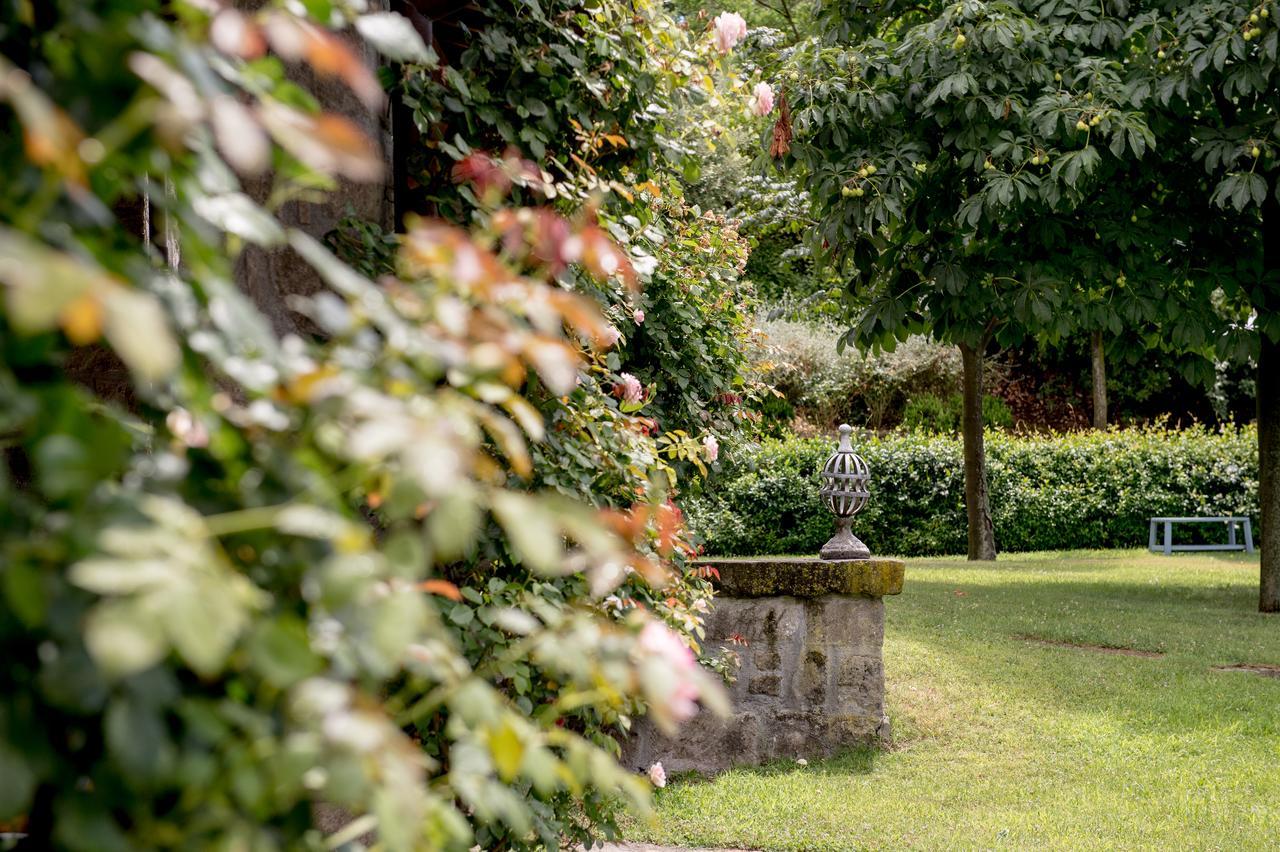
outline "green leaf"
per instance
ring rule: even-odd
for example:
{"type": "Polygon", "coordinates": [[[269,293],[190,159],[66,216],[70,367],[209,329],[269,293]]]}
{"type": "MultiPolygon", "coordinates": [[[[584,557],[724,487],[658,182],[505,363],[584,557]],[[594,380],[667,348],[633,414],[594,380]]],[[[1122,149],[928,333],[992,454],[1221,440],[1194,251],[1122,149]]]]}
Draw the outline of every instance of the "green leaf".
{"type": "Polygon", "coordinates": [[[156,710],[134,699],[123,697],[110,701],[104,719],[105,737],[109,751],[126,778],[139,782],[152,783],[162,781],[173,769],[175,752],[161,717],[156,710]]]}
{"type": "Polygon", "coordinates": [[[40,570],[32,565],[20,562],[13,562],[2,569],[5,596],[11,610],[26,627],[34,628],[44,620],[47,607],[47,601],[40,570]]]}
{"type": "Polygon", "coordinates": [[[482,519],[481,511],[473,494],[463,489],[459,489],[440,500],[426,519],[426,535],[434,551],[435,559],[439,562],[449,562],[463,557],[470,553],[474,547],[482,519]]]}
{"type": "Polygon", "coordinates": [[[90,612],[85,621],[85,642],[92,656],[109,676],[117,677],[139,672],[159,662],[168,650],[168,644],[158,621],[130,600],[102,602],[90,612]]]}
{"type": "Polygon", "coordinates": [[[561,536],[556,518],[537,498],[513,492],[496,492],[492,499],[493,512],[504,530],[517,556],[535,570],[544,573],[560,572],[563,552],[561,536]]]}
{"type": "Polygon", "coordinates": [[[265,247],[273,247],[285,242],[285,231],[272,215],[252,201],[246,194],[236,192],[210,196],[200,196],[193,200],[192,208],[199,216],[228,234],[232,234],[254,244],[265,247]]]}
{"type": "Polygon", "coordinates": [[[37,779],[32,769],[18,752],[14,750],[8,742],[0,739],[0,779],[4,779],[0,786],[0,820],[8,820],[23,815],[30,806],[37,779]]]}
{"type": "Polygon", "coordinates": [[[500,778],[509,784],[518,774],[524,755],[524,746],[517,732],[505,718],[499,728],[489,736],[489,749],[500,778]]]}
{"type": "Polygon", "coordinates": [[[252,632],[248,641],[248,648],[251,664],[268,682],[280,689],[285,689],[302,680],[318,673],[323,669],[323,661],[311,649],[306,626],[299,618],[283,615],[269,621],[260,622],[252,632]]]}
{"type": "Polygon", "coordinates": [[[357,31],[386,57],[399,62],[414,62],[434,67],[438,61],[434,51],[428,47],[408,19],[399,14],[391,12],[376,12],[359,16],[354,23],[357,31]]]}
{"type": "Polygon", "coordinates": [[[43,439],[37,446],[35,452],[35,461],[41,487],[47,496],[56,500],[87,492],[95,480],[89,456],[85,447],[75,438],[69,435],[55,434],[43,439]]]}

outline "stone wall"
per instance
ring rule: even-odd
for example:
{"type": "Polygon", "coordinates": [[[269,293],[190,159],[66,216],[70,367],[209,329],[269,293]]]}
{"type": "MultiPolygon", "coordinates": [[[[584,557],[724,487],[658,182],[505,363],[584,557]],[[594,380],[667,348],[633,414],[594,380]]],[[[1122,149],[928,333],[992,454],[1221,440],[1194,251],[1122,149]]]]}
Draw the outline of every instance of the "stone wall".
{"type": "Polygon", "coordinates": [[[644,721],[624,747],[624,762],[638,770],[660,760],[668,772],[688,771],[715,772],[737,765],[755,765],[769,760],[826,757],[853,746],[885,744],[891,732],[884,711],[883,637],[884,615],[882,596],[901,592],[904,563],[894,560],[823,561],[812,559],[746,559],[703,562],[721,573],[719,594],[706,622],[708,652],[724,646],[740,654],[742,665],[730,690],[733,711],[725,720],[703,712],[671,739],[644,721]]]}

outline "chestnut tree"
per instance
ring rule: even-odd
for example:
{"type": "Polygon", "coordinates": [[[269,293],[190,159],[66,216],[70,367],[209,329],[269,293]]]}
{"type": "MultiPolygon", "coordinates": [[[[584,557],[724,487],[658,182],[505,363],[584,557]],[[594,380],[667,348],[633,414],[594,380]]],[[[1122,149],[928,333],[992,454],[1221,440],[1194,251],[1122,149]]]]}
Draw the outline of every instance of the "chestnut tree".
{"type": "Polygon", "coordinates": [[[993,559],[997,550],[987,498],[981,403],[984,352],[1035,337],[1053,341],[1072,334],[1107,335],[1112,350],[1159,348],[1179,355],[1189,377],[1208,378],[1214,357],[1241,353],[1248,330],[1231,324],[1239,306],[1216,273],[1230,258],[1218,248],[1200,255],[1196,249],[1234,227],[1209,214],[1211,199],[1255,198],[1257,181],[1236,177],[1225,190],[1189,168],[1196,142],[1174,102],[1186,104],[1193,78],[1176,70],[1160,33],[1180,13],[1120,0],[1031,0],[1027,2],[961,2],[928,6],[835,4],[827,37],[798,50],[784,81],[793,111],[775,127],[773,155],[806,173],[820,222],[817,238],[825,254],[848,270],[854,317],[842,344],[889,348],[913,333],[927,333],[960,346],[964,362],[964,438],[970,559],[993,559]],[[1162,150],[1163,136],[1177,137],[1186,159],[1178,163],[1162,150]]]}

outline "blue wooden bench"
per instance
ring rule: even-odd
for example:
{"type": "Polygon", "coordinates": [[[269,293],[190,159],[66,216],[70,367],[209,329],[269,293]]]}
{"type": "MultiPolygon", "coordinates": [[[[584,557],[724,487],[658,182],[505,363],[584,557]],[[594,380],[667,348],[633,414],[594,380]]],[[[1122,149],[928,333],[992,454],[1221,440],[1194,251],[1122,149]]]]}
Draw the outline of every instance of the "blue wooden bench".
{"type": "Polygon", "coordinates": [[[1250,517],[1219,516],[1217,517],[1150,517],[1149,550],[1153,552],[1162,551],[1165,555],[1176,551],[1210,551],[1243,550],[1249,553],[1255,552],[1250,517]],[[1228,542],[1224,544],[1184,545],[1174,545],[1172,538],[1173,525],[1181,523],[1224,523],[1228,531],[1228,542]],[[1237,532],[1237,525],[1243,525],[1244,544],[1238,543],[1237,532]],[[1157,541],[1157,525],[1163,525],[1163,544],[1157,541]]]}

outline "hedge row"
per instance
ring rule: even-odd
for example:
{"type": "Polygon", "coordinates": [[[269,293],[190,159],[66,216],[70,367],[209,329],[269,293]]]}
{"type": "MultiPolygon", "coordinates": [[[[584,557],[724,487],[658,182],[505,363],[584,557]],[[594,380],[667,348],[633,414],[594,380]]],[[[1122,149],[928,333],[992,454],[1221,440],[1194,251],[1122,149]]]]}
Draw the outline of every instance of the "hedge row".
{"type": "MultiPolygon", "coordinates": [[[[1258,519],[1258,471],[1256,430],[1249,427],[1217,431],[1148,429],[1032,436],[989,433],[986,439],[993,520],[999,549],[1017,551],[1143,546],[1147,541],[1149,517],[1163,515],[1247,515],[1258,519]]],[[[692,529],[704,539],[707,553],[722,555],[815,554],[832,532],[832,518],[818,500],[818,472],[835,445],[834,440],[790,438],[765,442],[755,454],[729,462],[704,493],[687,501],[686,510],[692,529]]],[[[872,469],[871,501],[855,520],[854,531],[875,553],[907,555],[957,554],[966,552],[962,448],[959,438],[915,433],[860,436],[854,445],[872,469]]],[[[1221,530],[1207,529],[1208,534],[1221,537],[1221,530]]],[[[1179,540],[1195,532],[1179,532],[1179,540]]]]}

